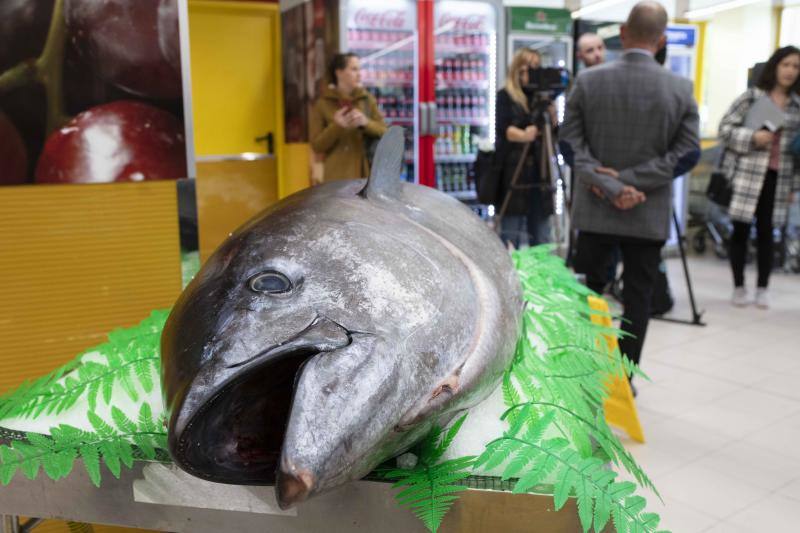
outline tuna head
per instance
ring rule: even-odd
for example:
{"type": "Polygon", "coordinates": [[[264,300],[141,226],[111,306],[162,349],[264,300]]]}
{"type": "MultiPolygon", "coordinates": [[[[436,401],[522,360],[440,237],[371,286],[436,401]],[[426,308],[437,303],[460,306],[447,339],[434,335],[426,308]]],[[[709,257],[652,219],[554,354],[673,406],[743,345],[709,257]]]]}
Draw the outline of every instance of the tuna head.
{"type": "Polygon", "coordinates": [[[465,265],[433,235],[399,219],[397,214],[362,195],[363,181],[334,183],[292,196],[236,232],[215,252],[181,296],[168,319],[162,338],[162,378],[169,421],[169,448],[177,464],[194,475],[217,482],[249,484],[277,484],[279,503],[286,506],[364,475],[382,461],[406,449],[428,430],[435,416],[446,415],[459,407],[455,399],[461,358],[470,350],[479,313],[476,293],[465,265]]]}

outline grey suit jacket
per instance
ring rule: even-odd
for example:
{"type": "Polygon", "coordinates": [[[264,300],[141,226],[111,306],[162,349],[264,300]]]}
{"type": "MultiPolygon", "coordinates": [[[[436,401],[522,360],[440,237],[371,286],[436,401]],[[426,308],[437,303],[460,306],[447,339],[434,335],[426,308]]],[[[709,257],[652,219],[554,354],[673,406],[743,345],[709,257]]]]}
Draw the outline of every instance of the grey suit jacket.
{"type": "Polygon", "coordinates": [[[565,122],[560,131],[561,138],[570,144],[574,152],[572,222],[575,228],[584,231],[665,241],[669,235],[672,194],[673,169],[681,157],[699,148],[699,120],[691,82],[670,72],[655,62],[653,58],[641,53],[631,52],[623,55],[619,60],[585,70],[578,75],[567,103],[565,122]],[[630,210],[617,210],[608,199],[616,197],[624,185],[630,185],[645,193],[647,200],[630,210]],[[597,166],[610,167],[620,172],[619,179],[596,173],[597,166]],[[599,198],[588,188],[594,184],[604,191],[606,199],[599,198]]]}

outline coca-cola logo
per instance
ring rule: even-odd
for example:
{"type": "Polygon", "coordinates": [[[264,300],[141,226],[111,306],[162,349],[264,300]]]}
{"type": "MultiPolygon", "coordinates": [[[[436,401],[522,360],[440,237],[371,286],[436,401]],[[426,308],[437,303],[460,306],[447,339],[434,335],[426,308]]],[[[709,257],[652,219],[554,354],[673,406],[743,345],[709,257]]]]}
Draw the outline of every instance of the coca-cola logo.
{"type": "Polygon", "coordinates": [[[405,12],[401,10],[371,11],[365,8],[361,8],[356,11],[354,16],[354,20],[357,27],[365,27],[387,29],[403,29],[405,25],[405,12]]]}
{"type": "Polygon", "coordinates": [[[454,30],[463,31],[475,31],[483,29],[485,22],[485,17],[481,15],[477,15],[457,16],[449,14],[443,14],[439,22],[439,26],[443,26],[450,23],[454,23],[454,30]]]}

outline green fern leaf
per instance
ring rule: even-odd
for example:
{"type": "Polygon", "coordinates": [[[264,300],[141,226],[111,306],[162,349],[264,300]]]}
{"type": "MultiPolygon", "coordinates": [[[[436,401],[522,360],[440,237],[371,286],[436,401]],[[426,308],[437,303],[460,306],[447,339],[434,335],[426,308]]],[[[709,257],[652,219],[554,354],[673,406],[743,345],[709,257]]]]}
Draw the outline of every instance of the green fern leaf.
{"type": "Polygon", "coordinates": [[[159,430],[153,419],[152,410],[150,406],[147,402],[143,402],[140,408],[138,420],[138,425],[139,431],[146,432],[154,432],[159,430]]]}
{"type": "Polygon", "coordinates": [[[144,459],[153,460],[156,458],[156,453],[155,448],[150,437],[146,435],[142,435],[134,434],[132,438],[134,443],[140,451],[144,459]]]}
{"type": "Polygon", "coordinates": [[[571,469],[567,469],[563,473],[560,479],[556,482],[554,492],[554,510],[557,511],[561,509],[566,502],[572,489],[577,481],[577,473],[571,469]]]}
{"type": "Polygon", "coordinates": [[[115,430],[100,417],[92,412],[88,412],[87,417],[94,430],[101,438],[106,439],[112,438],[116,436],[115,430]]]}
{"type": "Polygon", "coordinates": [[[116,440],[107,440],[99,443],[99,448],[105,465],[115,478],[119,479],[121,471],[120,462],[120,454],[116,440]]]}
{"type": "Polygon", "coordinates": [[[139,402],[139,396],[132,377],[133,368],[129,365],[120,367],[117,376],[120,384],[132,402],[139,402]]]}
{"type": "Polygon", "coordinates": [[[581,478],[577,480],[575,487],[577,505],[579,517],[584,533],[588,531],[592,525],[594,510],[592,494],[593,494],[592,489],[587,482],[586,478],[581,478]]]}
{"type": "Polygon", "coordinates": [[[101,383],[102,388],[103,400],[106,405],[109,405],[112,397],[113,396],[114,386],[116,380],[114,374],[109,374],[102,378],[101,383]]]}
{"type": "Polygon", "coordinates": [[[51,451],[55,448],[55,444],[52,439],[46,436],[36,433],[32,433],[28,432],[30,433],[26,433],[26,438],[30,444],[44,451],[51,451]]]}
{"type": "Polygon", "coordinates": [[[135,372],[142,390],[147,394],[152,393],[154,386],[153,372],[155,364],[154,360],[140,359],[134,364],[135,372]]]}
{"type": "Polygon", "coordinates": [[[11,448],[5,445],[0,445],[0,482],[3,486],[8,485],[13,478],[19,466],[19,462],[18,453],[11,448]]]}
{"type": "Polygon", "coordinates": [[[103,382],[99,379],[94,379],[90,384],[87,391],[87,399],[89,410],[93,412],[96,411],[97,405],[97,399],[103,382]]]}
{"type": "Polygon", "coordinates": [[[83,460],[84,466],[88,474],[91,481],[96,487],[100,486],[101,479],[100,466],[100,451],[96,445],[87,444],[79,448],[79,453],[83,460]]]}
{"type": "Polygon", "coordinates": [[[132,421],[117,407],[112,407],[111,414],[114,422],[120,433],[133,434],[137,432],[137,425],[132,421]]]}
{"type": "Polygon", "coordinates": [[[117,448],[119,452],[119,456],[121,461],[127,468],[133,468],[134,455],[133,450],[131,444],[121,439],[117,441],[117,448]]]}

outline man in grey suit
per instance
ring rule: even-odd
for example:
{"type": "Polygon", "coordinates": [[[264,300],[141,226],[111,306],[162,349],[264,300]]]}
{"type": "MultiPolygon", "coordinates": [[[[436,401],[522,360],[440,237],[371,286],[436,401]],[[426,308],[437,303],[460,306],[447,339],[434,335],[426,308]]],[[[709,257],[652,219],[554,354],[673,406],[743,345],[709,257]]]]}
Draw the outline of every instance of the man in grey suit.
{"type": "Polygon", "coordinates": [[[654,61],[654,55],[666,42],[667,13],[661,5],[652,1],[643,1],[635,5],[621,31],[624,54],[619,60],[582,71],[577,77],[568,101],[561,137],[574,150],[572,226],[579,231],[574,262],[576,272],[585,274],[588,286],[599,293],[603,289],[613,247],[620,246],[623,262],[623,300],[625,309],[621,328],[629,335],[620,339],[620,350],[634,362],[639,362],[648,322],[653,288],[659,266],[661,249],[670,233],[673,171],[679,159],[699,150],[698,115],[691,82],[668,71],[654,61]]]}

